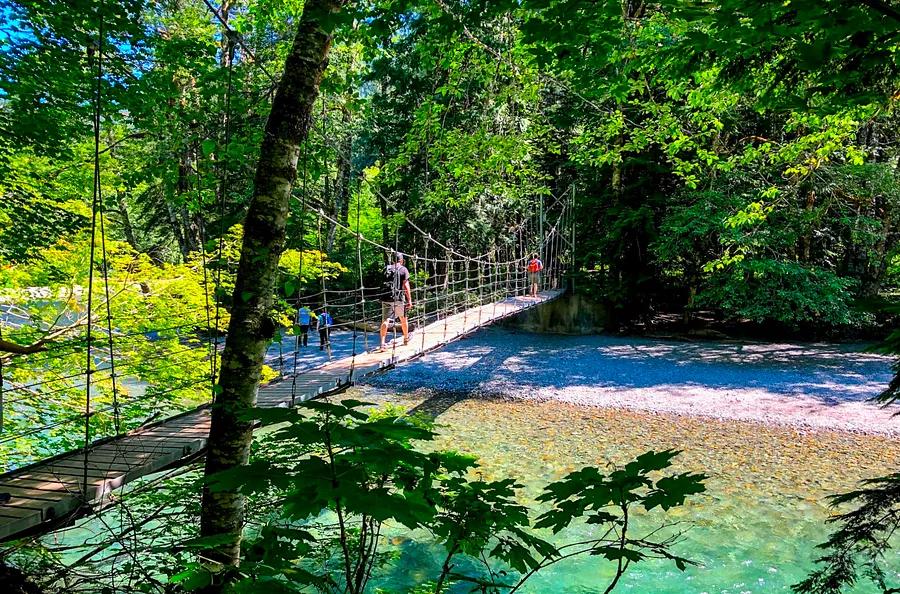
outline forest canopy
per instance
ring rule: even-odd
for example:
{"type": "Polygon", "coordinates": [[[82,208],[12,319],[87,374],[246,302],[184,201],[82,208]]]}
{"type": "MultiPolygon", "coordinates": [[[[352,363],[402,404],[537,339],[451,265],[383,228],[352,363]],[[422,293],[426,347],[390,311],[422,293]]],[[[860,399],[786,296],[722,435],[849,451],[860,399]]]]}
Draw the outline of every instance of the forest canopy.
{"type": "MultiPolygon", "coordinates": [[[[302,195],[345,225],[352,225],[351,206],[361,209],[360,227],[386,238],[414,241],[411,229],[390,218],[397,212],[434,231],[435,238],[476,254],[489,250],[537,197],[576,188],[578,267],[589,280],[579,285],[607,302],[621,326],[649,320],[657,313],[708,311],[723,319],[780,323],[786,328],[848,329],[867,327],[882,320],[858,305],[891,292],[896,284],[896,159],[894,91],[896,85],[895,22],[889,5],[845,7],[841,2],[729,3],[718,10],[701,2],[390,2],[352,3],[337,17],[343,32],[336,40],[303,152],[302,195]]],[[[300,2],[226,3],[215,16],[204,2],[133,2],[108,2],[103,10],[106,64],[97,89],[92,52],[97,40],[99,5],[91,2],[7,2],[0,58],[0,95],[3,283],[8,287],[73,280],[46,263],[48,279],[22,279],[17,270],[43,261],[43,251],[72,241],[83,246],[90,223],[93,94],[102,97],[101,182],[111,237],[157,264],[181,265],[239,222],[249,199],[259,142],[300,2]]],[[[310,214],[304,227],[298,195],[289,242],[314,247],[310,214]]],[[[325,232],[324,252],[338,250],[333,226],[325,232]]]]}

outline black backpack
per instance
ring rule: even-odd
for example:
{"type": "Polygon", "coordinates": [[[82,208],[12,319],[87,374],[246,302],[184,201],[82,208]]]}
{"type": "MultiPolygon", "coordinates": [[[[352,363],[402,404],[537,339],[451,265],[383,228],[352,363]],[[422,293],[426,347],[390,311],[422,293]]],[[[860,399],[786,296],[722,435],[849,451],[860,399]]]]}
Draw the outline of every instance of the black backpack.
{"type": "Polygon", "coordinates": [[[385,293],[384,291],[385,300],[398,301],[402,301],[402,281],[400,276],[397,272],[398,263],[386,265],[385,274],[385,293]]]}

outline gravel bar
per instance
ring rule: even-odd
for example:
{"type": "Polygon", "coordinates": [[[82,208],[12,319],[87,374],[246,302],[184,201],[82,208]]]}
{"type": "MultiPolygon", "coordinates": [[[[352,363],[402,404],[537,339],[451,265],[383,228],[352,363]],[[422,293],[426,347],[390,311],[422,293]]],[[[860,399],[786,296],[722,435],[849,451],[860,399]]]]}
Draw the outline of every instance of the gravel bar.
{"type": "Polygon", "coordinates": [[[821,429],[900,436],[900,418],[892,417],[900,408],[884,409],[870,402],[892,380],[891,358],[865,352],[866,344],[711,342],[688,342],[598,335],[568,336],[528,333],[505,329],[490,328],[367,382],[371,386],[398,392],[416,392],[437,397],[524,399],[542,402],[557,401],[571,404],[764,423],[816,430],[821,429]]]}

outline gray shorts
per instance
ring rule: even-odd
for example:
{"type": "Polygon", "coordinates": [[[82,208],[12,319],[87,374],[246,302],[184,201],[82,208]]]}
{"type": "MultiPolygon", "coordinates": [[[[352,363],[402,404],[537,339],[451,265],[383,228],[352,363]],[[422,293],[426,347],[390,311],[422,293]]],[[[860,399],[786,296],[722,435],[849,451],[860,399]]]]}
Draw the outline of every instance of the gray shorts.
{"type": "Polygon", "coordinates": [[[529,272],[528,275],[528,282],[531,284],[539,284],[541,279],[541,273],[539,272],[529,272]]]}
{"type": "Polygon", "coordinates": [[[406,317],[406,309],[405,302],[401,301],[394,301],[392,302],[387,302],[383,303],[383,319],[387,320],[392,319],[396,321],[406,317]]]}

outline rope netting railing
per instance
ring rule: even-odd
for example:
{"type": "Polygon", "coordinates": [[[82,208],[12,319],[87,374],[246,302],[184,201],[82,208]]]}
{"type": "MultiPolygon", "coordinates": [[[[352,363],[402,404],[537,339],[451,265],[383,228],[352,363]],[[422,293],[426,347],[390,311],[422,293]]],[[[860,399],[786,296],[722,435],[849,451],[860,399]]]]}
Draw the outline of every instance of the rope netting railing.
{"type": "MultiPolygon", "coordinates": [[[[546,263],[540,289],[557,288],[560,284],[560,278],[569,262],[561,239],[568,220],[568,202],[564,202],[555,220],[548,224],[547,238],[536,243],[533,238],[523,238],[525,228],[518,230],[508,244],[476,257],[468,257],[436,240],[413,224],[409,225],[418,233],[417,246],[413,251],[399,252],[399,246],[388,246],[366,236],[320,209],[316,211],[317,229],[321,230],[323,220],[331,225],[336,232],[338,244],[355,245],[358,253],[364,245],[386,255],[388,263],[396,253],[402,253],[411,278],[413,307],[407,312],[412,333],[420,332],[420,349],[424,347],[424,334],[439,334],[442,340],[452,339],[448,324],[450,317],[461,313],[464,317],[461,329],[467,332],[494,318],[497,303],[509,297],[526,294],[528,287],[525,265],[532,254],[541,254],[546,263]],[[490,313],[476,309],[487,304],[494,304],[490,313]]],[[[297,302],[315,317],[326,311],[333,321],[327,332],[330,336],[344,332],[352,335],[344,341],[353,347],[341,350],[341,354],[355,356],[368,350],[383,321],[388,320],[392,348],[399,343],[399,326],[385,310],[386,287],[377,284],[365,285],[366,271],[358,270],[359,286],[349,289],[331,289],[326,279],[320,290],[304,294],[297,302]]],[[[283,344],[279,358],[281,374],[288,375],[296,369],[296,352],[293,361],[285,360],[283,344]]],[[[320,345],[330,356],[338,343],[333,337],[320,345]]]]}
{"type": "MultiPolygon", "coordinates": [[[[116,315],[103,287],[91,287],[91,313],[83,312],[84,327],[62,342],[49,344],[41,352],[3,359],[2,403],[5,424],[0,432],[0,453],[5,472],[68,451],[99,441],[207,402],[215,371],[213,365],[224,344],[224,328],[214,331],[208,323],[215,313],[215,299],[204,296],[204,303],[182,311],[182,323],[174,323],[159,312],[145,310],[116,315]],[[126,331],[119,329],[135,319],[143,322],[139,328],[126,331]],[[90,353],[89,372],[83,359],[90,353]]],[[[557,288],[568,263],[562,231],[569,222],[565,204],[547,226],[547,236],[542,242],[528,236],[524,226],[511,236],[507,244],[473,258],[465,256],[410,224],[417,235],[413,252],[403,252],[409,270],[413,303],[408,315],[411,345],[420,352],[436,341],[448,341],[495,319],[498,304],[509,297],[526,295],[530,289],[524,265],[534,252],[546,263],[540,289],[557,288]]],[[[387,315],[382,270],[363,267],[363,247],[392,258],[398,246],[387,246],[362,234],[353,227],[320,210],[310,212],[319,230],[328,225],[335,226],[335,244],[356,256],[353,286],[348,288],[321,274],[315,289],[298,290],[293,307],[307,307],[316,318],[326,311],[333,322],[327,327],[323,346],[315,335],[304,347],[296,325],[285,327],[268,352],[266,362],[273,370],[269,377],[291,378],[338,358],[351,357],[351,368],[344,382],[352,383],[356,357],[377,348],[381,323],[388,319],[388,349],[402,345],[401,326],[387,315]]],[[[3,304],[0,309],[8,327],[18,306],[3,304]]],[[[214,279],[208,274],[203,289],[213,294],[214,279]]],[[[102,251],[104,230],[98,225],[97,249],[102,251]]],[[[127,291],[140,297],[142,289],[137,283],[127,291]]],[[[102,282],[102,258],[97,273],[102,282]]]]}
{"type": "MultiPolygon", "coordinates": [[[[204,246],[195,262],[186,263],[172,278],[141,277],[148,268],[136,256],[121,257],[109,237],[101,171],[103,108],[104,57],[103,4],[98,5],[100,28],[87,56],[95,83],[92,100],[93,162],[93,186],[90,201],[89,253],[85,282],[5,291],[0,294],[0,330],[12,343],[28,345],[21,351],[0,352],[0,410],[5,414],[0,425],[0,473],[25,468],[67,452],[82,451],[83,460],[78,489],[86,505],[97,478],[119,469],[128,452],[120,452],[104,466],[90,452],[97,444],[110,443],[115,450],[117,437],[135,428],[208,403],[215,384],[217,357],[227,314],[222,313],[217,289],[223,285],[221,267],[212,269],[204,246]]],[[[197,209],[203,205],[200,160],[195,157],[197,209]]],[[[215,177],[227,184],[227,169],[215,177]]],[[[70,476],[62,476],[60,483],[71,484],[70,476]]],[[[205,246],[205,233],[201,225],[201,245],[205,246]]]]}
{"type": "MultiPolygon", "coordinates": [[[[224,222],[230,175],[227,159],[215,159],[206,178],[201,171],[200,142],[193,147],[192,184],[198,208],[217,211],[219,227],[212,242],[202,220],[198,230],[201,246],[192,268],[193,285],[175,284],[167,294],[135,275],[112,275],[116,255],[110,251],[101,173],[102,84],[104,51],[102,25],[91,54],[96,86],[93,103],[94,161],[87,287],[72,287],[67,295],[27,300],[32,306],[23,308],[16,296],[0,299],[0,338],[29,327],[37,337],[54,337],[29,354],[0,355],[0,473],[21,469],[67,452],[83,452],[79,489],[85,504],[91,503],[91,483],[118,467],[112,458],[105,465],[90,454],[100,444],[118,444],[115,438],[134,429],[214,401],[219,362],[228,320],[224,222]],[[43,310],[56,308],[58,315],[51,320],[43,310]]],[[[560,288],[572,262],[572,189],[533,202],[533,208],[502,229],[489,248],[473,254],[433,236],[418,223],[397,211],[390,213],[403,221],[393,227],[394,245],[368,237],[361,231],[362,189],[357,188],[354,217],[325,212],[324,200],[314,201],[307,155],[304,151],[299,213],[300,237],[297,278],[309,280],[311,265],[317,278],[301,284],[289,300],[292,323],[282,328],[266,355],[267,380],[291,378],[291,401],[304,395],[295,378],[336,359],[350,358],[343,385],[353,384],[360,358],[380,346],[383,326],[391,363],[403,346],[419,354],[483,326],[513,311],[506,300],[527,297],[535,280],[540,291],[560,288]],[[409,334],[406,338],[385,294],[385,268],[402,253],[408,269],[412,302],[406,312],[409,334]],[[318,339],[304,340],[298,315],[304,307],[318,323],[318,339]],[[327,267],[328,246],[346,254],[340,275],[327,267]],[[534,254],[544,263],[539,278],[530,278],[525,267],[534,254]],[[317,253],[318,262],[308,261],[307,253],[317,253]],[[308,242],[309,229],[315,229],[315,240],[308,242]]],[[[227,154],[230,143],[230,111],[236,45],[246,52],[239,35],[229,33],[226,50],[227,85],[222,108],[222,133],[216,153],[227,154]]],[[[320,128],[311,126],[312,136],[346,167],[352,166],[352,157],[330,143],[324,99],[320,128]]],[[[371,194],[391,205],[376,184],[361,176],[371,194]]]]}

